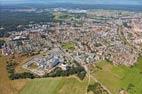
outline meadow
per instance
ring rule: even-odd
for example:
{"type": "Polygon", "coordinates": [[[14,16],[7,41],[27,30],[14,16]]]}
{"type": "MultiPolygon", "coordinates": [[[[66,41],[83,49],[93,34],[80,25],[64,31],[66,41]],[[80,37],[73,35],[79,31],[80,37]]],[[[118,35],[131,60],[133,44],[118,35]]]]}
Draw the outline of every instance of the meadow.
{"type": "Polygon", "coordinates": [[[95,70],[95,68],[93,73],[92,73],[94,77],[95,77],[113,93],[111,94],[118,94],[119,90],[123,89],[127,91],[128,91],[129,94],[142,94],[142,87],[141,89],[142,83],[142,57],[141,56],[138,60],[138,63],[134,66],[130,68],[131,67],[121,66],[123,65],[115,66],[110,63],[106,61],[102,61],[97,64],[96,66],[100,68],[100,69],[95,70]]]}
{"type": "Polygon", "coordinates": [[[21,92],[20,94],[86,94],[87,88],[87,79],[85,79],[82,81],[81,81],[77,78],[73,76],[69,77],[65,77],[49,78],[35,79],[29,82],[21,92]]]}
{"type": "Polygon", "coordinates": [[[75,44],[72,42],[66,42],[68,43],[64,43],[63,42],[62,47],[67,50],[72,50],[72,52],[75,48],[75,44]]]}
{"type": "Polygon", "coordinates": [[[16,80],[12,81],[14,80],[9,80],[8,75],[6,68],[6,62],[7,58],[6,58],[0,54],[0,94],[19,94],[19,91],[21,91],[21,89],[25,86],[28,81],[29,80],[16,80]]]}
{"type": "MultiPolygon", "coordinates": [[[[6,58],[2,56],[0,56],[0,75],[1,73],[0,80],[0,94],[86,94],[87,92],[88,83],[88,79],[87,77],[83,80],[82,81],[80,80],[75,76],[64,77],[48,78],[35,79],[31,80],[27,79],[23,80],[13,80],[15,81],[9,80],[6,68],[6,58]]],[[[141,56],[138,60],[138,62],[135,66],[131,67],[121,66],[123,65],[115,66],[110,63],[106,61],[101,61],[95,64],[92,71],[91,70],[91,75],[104,85],[107,88],[113,93],[111,94],[119,94],[119,90],[123,89],[128,91],[129,93],[130,94],[142,94],[142,87],[141,89],[142,83],[142,58],[141,56]]],[[[94,79],[91,79],[89,84],[94,83],[94,79]]]]}

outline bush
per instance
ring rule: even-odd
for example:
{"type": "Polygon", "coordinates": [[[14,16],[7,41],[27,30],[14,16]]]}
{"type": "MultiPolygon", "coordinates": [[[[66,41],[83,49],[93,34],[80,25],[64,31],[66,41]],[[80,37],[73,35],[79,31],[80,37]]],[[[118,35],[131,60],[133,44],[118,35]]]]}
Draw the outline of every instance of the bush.
{"type": "Polygon", "coordinates": [[[106,90],[102,87],[100,83],[96,82],[98,83],[94,83],[93,85],[89,85],[87,89],[87,92],[91,91],[95,94],[110,94],[106,91],[108,90],[106,90]]]}
{"type": "Polygon", "coordinates": [[[9,74],[9,79],[13,80],[18,79],[23,79],[27,78],[34,79],[36,77],[38,77],[33,74],[29,72],[17,73],[15,73],[15,67],[16,63],[12,61],[9,62],[7,62],[7,64],[6,68],[9,74]]]}
{"type": "Polygon", "coordinates": [[[52,72],[48,73],[45,77],[57,77],[64,76],[68,76],[72,75],[77,74],[78,78],[79,77],[82,81],[86,75],[86,72],[84,68],[80,66],[76,67],[67,67],[67,70],[61,70],[63,69],[56,67],[58,68],[55,68],[52,72]]]}

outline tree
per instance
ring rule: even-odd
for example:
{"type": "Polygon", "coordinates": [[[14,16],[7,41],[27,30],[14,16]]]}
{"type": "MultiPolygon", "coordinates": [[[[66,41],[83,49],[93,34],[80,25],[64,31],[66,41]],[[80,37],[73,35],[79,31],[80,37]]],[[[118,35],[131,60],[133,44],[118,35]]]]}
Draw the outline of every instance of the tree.
{"type": "Polygon", "coordinates": [[[0,40],[0,47],[1,49],[4,44],[6,42],[4,40],[0,40]]]}

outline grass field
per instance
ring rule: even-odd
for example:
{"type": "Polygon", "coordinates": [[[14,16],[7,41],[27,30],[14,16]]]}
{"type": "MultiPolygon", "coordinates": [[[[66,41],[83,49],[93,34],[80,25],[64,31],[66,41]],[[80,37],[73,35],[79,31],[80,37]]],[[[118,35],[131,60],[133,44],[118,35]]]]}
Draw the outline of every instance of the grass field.
{"type": "Polygon", "coordinates": [[[14,80],[16,81],[9,80],[8,75],[6,68],[6,58],[0,55],[0,94],[18,94],[21,89],[23,88],[27,81],[25,80],[14,80]]]}
{"type": "Polygon", "coordinates": [[[119,90],[123,88],[123,89],[127,90],[130,85],[132,85],[131,90],[130,89],[128,90],[129,94],[142,94],[142,86],[141,88],[142,84],[142,58],[139,58],[138,60],[138,64],[135,66],[131,68],[130,68],[123,66],[114,66],[111,64],[105,61],[99,63],[96,65],[102,68],[102,70],[97,70],[97,71],[93,73],[96,78],[104,85],[114,94],[118,94],[119,90]]]}
{"type": "Polygon", "coordinates": [[[82,81],[81,82],[78,78],[74,77],[66,77],[68,78],[64,77],[65,78],[60,77],[62,78],[47,78],[39,79],[35,79],[28,83],[25,87],[21,92],[20,94],[86,94],[87,86],[87,79],[85,79],[82,81]]]}
{"type": "Polygon", "coordinates": [[[73,51],[75,48],[75,44],[72,42],[66,42],[68,43],[63,43],[62,46],[64,49],[73,51]]]}
{"type": "Polygon", "coordinates": [[[75,16],[73,16],[69,14],[59,12],[55,12],[54,14],[53,12],[55,22],[57,20],[68,20],[73,18],[75,16]]]}
{"type": "MultiPolygon", "coordinates": [[[[8,79],[8,75],[6,69],[6,58],[2,56],[0,56],[0,94],[86,94],[88,85],[88,80],[87,76],[83,81],[81,81],[76,77],[75,76],[54,78],[45,78],[30,80],[15,80],[13,81],[8,79]]],[[[96,66],[99,68],[94,67],[92,72],[91,73],[92,77],[93,76],[99,81],[114,94],[118,94],[119,90],[123,88],[123,89],[127,90],[128,88],[131,84],[132,88],[127,91],[131,92],[128,94],[142,94],[142,87],[141,89],[142,83],[142,57],[138,59],[138,62],[134,67],[130,68],[123,66],[114,66],[110,63],[106,61],[102,61],[96,64],[96,66]]],[[[92,79],[91,78],[90,83],[94,83],[94,80],[92,79]]],[[[89,94],[93,94],[91,93],[89,92],[89,94]]]]}

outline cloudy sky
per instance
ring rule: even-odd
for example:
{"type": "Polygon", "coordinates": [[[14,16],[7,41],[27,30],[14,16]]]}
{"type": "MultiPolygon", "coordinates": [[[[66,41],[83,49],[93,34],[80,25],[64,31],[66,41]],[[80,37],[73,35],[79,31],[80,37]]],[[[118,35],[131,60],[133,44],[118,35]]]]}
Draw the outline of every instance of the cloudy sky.
{"type": "Polygon", "coordinates": [[[68,3],[83,4],[127,4],[138,5],[142,5],[142,0],[0,0],[0,2],[1,4],[12,3],[12,4],[17,3],[48,3],[46,4],[51,3],[68,3]]]}

